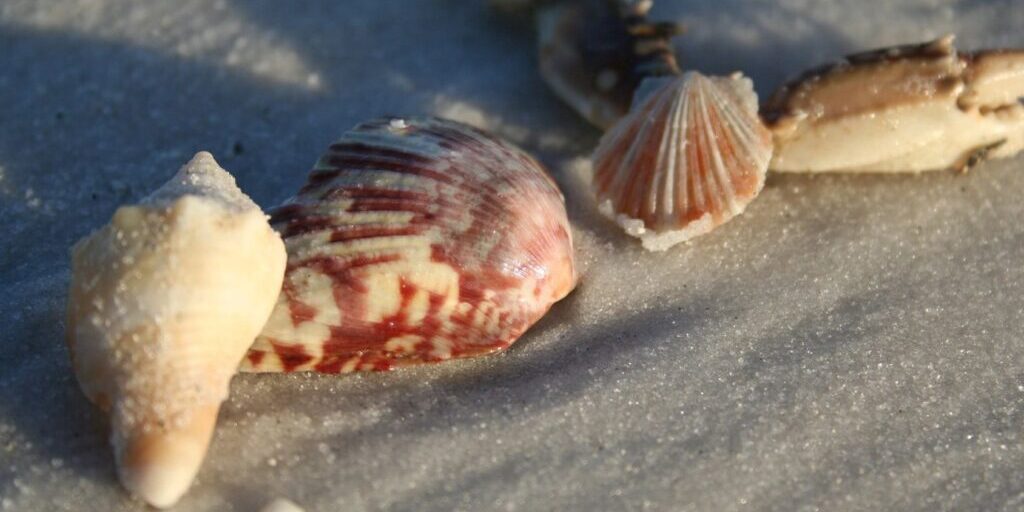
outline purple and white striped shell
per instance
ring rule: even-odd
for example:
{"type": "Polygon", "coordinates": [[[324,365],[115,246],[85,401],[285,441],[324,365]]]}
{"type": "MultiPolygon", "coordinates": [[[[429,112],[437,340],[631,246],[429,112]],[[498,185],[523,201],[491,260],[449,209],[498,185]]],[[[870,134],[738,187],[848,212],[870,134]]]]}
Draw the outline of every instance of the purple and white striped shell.
{"type": "Polygon", "coordinates": [[[439,119],[415,121],[387,118],[364,123],[343,135],[318,162],[301,192],[272,214],[271,224],[282,233],[289,256],[283,289],[273,314],[241,365],[245,371],[316,371],[328,373],[390,369],[395,367],[485,354],[506,348],[551,307],[573,289],[576,279],[570,230],[561,192],[538,162],[514,146],[468,126],[439,119]]]}

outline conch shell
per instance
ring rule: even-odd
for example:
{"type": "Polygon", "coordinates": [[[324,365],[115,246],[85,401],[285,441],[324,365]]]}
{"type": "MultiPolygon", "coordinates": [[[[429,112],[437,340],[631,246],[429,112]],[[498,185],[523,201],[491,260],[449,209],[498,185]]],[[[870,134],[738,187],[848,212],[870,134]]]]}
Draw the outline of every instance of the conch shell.
{"type": "Polygon", "coordinates": [[[208,446],[221,402],[227,397],[229,381],[248,348],[267,319],[281,287],[286,259],[283,243],[257,205],[238,189],[232,177],[218,166],[210,154],[201,151],[175,177],[140,204],[118,208],[109,224],[77,243],[73,250],[67,330],[67,340],[79,385],[89,399],[111,415],[111,438],[120,477],[126,488],[156,507],[173,505],[188,488],[200,466],[208,446]]]}
{"type": "Polygon", "coordinates": [[[729,77],[708,77],[692,71],[677,77],[649,78],[642,84],[631,112],[603,137],[593,156],[595,190],[600,210],[632,235],[640,238],[646,250],[661,250],[707,232],[741,213],[762,189],[772,152],[772,138],[757,115],[757,99],[750,80],[737,74],[729,77]]]}
{"type": "Polygon", "coordinates": [[[575,286],[576,278],[570,229],[562,196],[555,183],[532,157],[510,144],[465,125],[440,119],[410,120],[387,118],[364,123],[344,134],[318,162],[301,192],[272,214],[272,224],[281,231],[288,250],[288,270],[276,309],[242,365],[245,371],[316,371],[326,373],[378,370],[490,353],[507,347],[575,286]]]}

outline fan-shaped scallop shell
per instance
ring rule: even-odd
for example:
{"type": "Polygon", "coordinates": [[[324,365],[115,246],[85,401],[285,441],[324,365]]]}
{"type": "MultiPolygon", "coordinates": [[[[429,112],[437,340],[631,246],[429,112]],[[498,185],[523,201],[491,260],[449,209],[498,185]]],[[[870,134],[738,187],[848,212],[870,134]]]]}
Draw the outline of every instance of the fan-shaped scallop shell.
{"type": "Polygon", "coordinates": [[[707,232],[742,212],[746,206],[761,190],[772,151],[771,136],[757,116],[757,99],[749,79],[736,75],[729,77],[706,77],[693,71],[678,77],[651,79],[644,83],[631,113],[603,137],[593,157],[595,192],[602,212],[619,223],[630,234],[641,238],[646,249],[660,250],[707,232]],[[653,90],[647,97],[641,97],[643,90],[653,90]]]}
{"type": "Polygon", "coordinates": [[[438,119],[415,121],[381,119],[359,125],[342,136],[319,161],[301,192],[272,215],[272,224],[282,233],[289,255],[286,278],[276,309],[242,365],[245,371],[316,371],[328,373],[373,370],[484,354],[505,348],[575,286],[575,276],[571,237],[563,198],[554,182],[534,159],[511,145],[466,125],[438,119]]]}

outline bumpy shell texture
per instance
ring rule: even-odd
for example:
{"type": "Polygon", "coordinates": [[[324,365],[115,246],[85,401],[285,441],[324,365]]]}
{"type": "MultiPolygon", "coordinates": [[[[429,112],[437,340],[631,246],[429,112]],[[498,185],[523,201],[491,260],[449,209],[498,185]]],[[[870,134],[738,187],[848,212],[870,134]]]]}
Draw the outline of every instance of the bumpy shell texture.
{"type": "Polygon", "coordinates": [[[245,371],[317,371],[327,373],[376,370],[485,354],[505,348],[576,285],[571,237],[562,194],[540,165],[521,150],[471,127],[438,119],[415,121],[390,118],[363,123],[342,136],[320,159],[301,192],[272,215],[272,223],[283,235],[290,256],[283,290],[270,320],[242,364],[245,371]]]}
{"type": "Polygon", "coordinates": [[[121,207],[106,226],[79,242],[74,248],[68,310],[67,339],[78,383],[89,399],[111,414],[111,439],[121,480],[128,489],[154,506],[172,505],[187,489],[199,468],[211,437],[221,402],[227,397],[229,380],[273,308],[284,274],[286,255],[283,243],[258,207],[235,186],[234,179],[217,165],[209,153],[199,153],[172,180],[140,204],[121,207]]]}
{"type": "Polygon", "coordinates": [[[757,116],[757,99],[749,79],[741,77],[706,77],[693,71],[679,77],[650,79],[642,85],[640,95],[646,90],[652,91],[645,97],[637,96],[637,107],[602,138],[593,158],[595,192],[601,212],[619,223],[630,235],[640,237],[646,249],[661,250],[707,232],[741,213],[762,188],[772,149],[771,136],[757,116]]]}

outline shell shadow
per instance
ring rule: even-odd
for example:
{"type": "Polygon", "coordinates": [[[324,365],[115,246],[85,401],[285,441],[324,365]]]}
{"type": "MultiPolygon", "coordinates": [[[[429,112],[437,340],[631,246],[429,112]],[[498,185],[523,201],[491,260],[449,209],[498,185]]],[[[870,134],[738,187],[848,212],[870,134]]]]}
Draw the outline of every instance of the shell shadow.
{"type": "MultiPolygon", "coordinates": [[[[712,321],[714,316],[698,305],[702,302],[695,298],[692,308],[665,307],[627,316],[620,316],[571,330],[540,346],[514,348],[502,355],[486,360],[449,363],[452,367],[428,389],[408,389],[392,412],[393,417],[401,417],[402,430],[413,435],[430,429],[432,419],[446,407],[444,403],[425,399],[427,395],[451,397],[491,412],[508,412],[500,402],[491,404],[486,398],[495,393],[514,397],[518,403],[543,404],[541,408],[553,408],[572,401],[587,392],[592,384],[605,373],[615,371],[615,367],[605,364],[636,350],[650,348],[636,333],[643,332],[650,338],[659,338],[680,327],[661,321],[671,316],[680,324],[695,328],[712,321]],[[432,404],[424,408],[418,404],[432,404]]],[[[424,379],[419,370],[410,368],[407,375],[390,376],[409,385],[424,379]]],[[[561,318],[558,310],[549,322],[572,322],[572,318],[561,318]]],[[[372,429],[352,433],[356,436],[377,435],[372,429]]],[[[520,343],[532,344],[529,333],[520,343]]]]}
{"type": "MultiPolygon", "coordinates": [[[[448,362],[433,368],[407,368],[388,375],[373,374],[364,376],[360,383],[350,378],[351,387],[339,382],[345,390],[330,400],[336,410],[357,410],[364,403],[383,407],[386,412],[374,425],[354,427],[331,439],[299,440],[309,445],[293,448],[297,452],[317,449],[316,444],[324,442],[337,446],[354,446],[355,440],[364,445],[387,442],[388,437],[396,433],[414,438],[424,435],[436,428],[440,420],[447,427],[464,427],[490,415],[514,417],[522,407],[528,407],[532,414],[563,406],[590,392],[594,382],[621,369],[617,364],[608,364],[628,356],[632,351],[650,349],[649,338],[665,340],[670,332],[680,327],[661,321],[672,314],[678,324],[695,327],[714,321],[714,314],[708,314],[698,298],[693,300],[691,306],[660,308],[629,316],[620,316],[570,330],[553,338],[547,331],[576,320],[571,298],[566,310],[557,310],[504,354],[479,359],[448,362]],[[474,414],[452,414],[451,409],[456,403],[471,406],[474,414]],[[536,344],[533,336],[546,338],[543,345],[536,344]],[[638,339],[637,332],[645,333],[645,339],[638,339]],[[380,386],[386,380],[386,390],[380,386]]],[[[295,400],[284,400],[292,409],[314,417],[318,416],[316,402],[295,400]]],[[[338,376],[309,376],[313,380],[334,380],[338,376]]],[[[692,340],[692,350],[700,352],[699,340],[692,340]]]]}
{"type": "MultiPolygon", "coordinates": [[[[527,408],[531,417],[580,401],[600,383],[623,371],[622,363],[636,352],[678,343],[672,350],[684,352],[697,361],[721,348],[707,346],[699,339],[680,341],[669,336],[682,328],[695,331],[730,320],[730,307],[708,311],[709,294],[697,291],[681,305],[667,305],[640,313],[612,316],[605,320],[558,333],[558,325],[579,323],[579,305],[570,298],[563,309],[557,309],[505,355],[451,363],[433,368],[409,368],[390,375],[367,375],[330,398],[335,409],[356,410],[370,403],[386,411],[373,425],[353,427],[331,437],[297,441],[299,454],[314,451],[317,443],[326,442],[334,446],[386,445],[392,435],[426,439],[439,425],[465,431],[483,418],[500,417],[510,421],[527,408]],[[678,325],[669,325],[666,318],[676,318],[678,325]],[[387,379],[386,389],[376,386],[387,379]]],[[[813,310],[793,324],[779,321],[762,332],[738,336],[732,347],[748,346],[727,387],[751,390],[749,400],[769,400],[778,405],[770,414],[781,420],[798,405],[776,397],[793,395],[804,380],[776,381],[778,373],[795,372],[809,363],[828,359],[838,351],[856,351],[859,344],[873,339],[880,331],[866,319],[885,308],[902,306],[873,302],[869,294],[841,296],[829,308],[837,317],[853,319],[816,328],[823,321],[813,310]]],[[[450,497],[453,491],[487,493],[476,486],[497,480],[514,483],[519,465],[529,463],[514,456],[445,490],[450,497]]],[[[729,399],[703,412],[708,423],[754,425],[765,411],[745,411],[729,399]]],[[[724,441],[711,432],[690,435],[681,445],[688,457],[699,458],[708,450],[725,445],[726,450],[740,451],[741,441],[735,431],[724,441]]],[[[637,454],[652,441],[637,431],[607,447],[583,445],[568,448],[568,459],[600,450],[637,454]]],[[[437,503],[439,489],[423,488],[400,498],[393,508],[401,510],[404,503],[437,503]]],[[[317,404],[304,404],[296,397],[282,401],[294,412],[316,417],[317,404]]],[[[914,302],[911,294],[899,295],[900,304],[914,302]]],[[[752,270],[736,277],[739,282],[755,274],[752,270]]],[[[310,376],[309,380],[333,380],[333,376],[310,376]]],[[[677,452],[664,464],[679,463],[677,452]]],[[[846,368],[847,373],[857,374],[862,368],[846,368]]]]}
{"type": "Polygon", "coordinates": [[[778,3],[745,2],[741,0],[688,0],[685,4],[657,3],[652,16],[656,19],[675,17],[688,29],[675,43],[683,69],[696,69],[707,74],[724,75],[739,71],[752,78],[758,91],[764,98],[785,81],[812,65],[838,58],[853,48],[852,42],[841,33],[838,26],[816,18],[812,9],[787,7],[778,3]],[[782,27],[790,28],[795,24],[801,28],[798,32],[781,32],[782,27]],[[688,19],[700,19],[702,23],[687,22],[688,19]]]}
{"type": "MultiPolygon", "coordinates": [[[[0,343],[5,349],[0,357],[0,366],[7,369],[0,376],[0,415],[13,426],[18,449],[35,455],[36,460],[50,464],[52,470],[67,468],[83,479],[105,485],[117,485],[112,455],[106,440],[107,422],[105,416],[86,400],[73,377],[64,343],[47,343],[51,340],[63,340],[62,326],[63,322],[62,293],[57,293],[58,300],[49,300],[31,305],[4,335],[0,343]]],[[[0,469],[0,489],[4,488],[26,468],[4,464],[0,469]]]]}

